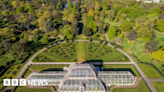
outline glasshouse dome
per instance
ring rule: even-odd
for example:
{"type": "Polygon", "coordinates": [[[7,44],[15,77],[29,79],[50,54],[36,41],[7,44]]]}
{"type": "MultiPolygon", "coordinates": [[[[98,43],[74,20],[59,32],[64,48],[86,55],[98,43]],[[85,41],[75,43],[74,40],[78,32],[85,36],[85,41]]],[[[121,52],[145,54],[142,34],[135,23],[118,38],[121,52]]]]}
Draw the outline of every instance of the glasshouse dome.
{"type": "Polygon", "coordinates": [[[53,86],[59,86],[58,89],[59,92],[85,92],[106,92],[106,87],[108,87],[112,85],[134,85],[136,81],[136,78],[131,72],[127,71],[96,71],[95,67],[93,65],[89,64],[73,64],[66,68],[65,67],[66,71],[58,71],[44,72],[34,72],[30,74],[27,78],[27,80],[35,81],[36,80],[43,80],[48,82],[48,85],[53,86]]]}

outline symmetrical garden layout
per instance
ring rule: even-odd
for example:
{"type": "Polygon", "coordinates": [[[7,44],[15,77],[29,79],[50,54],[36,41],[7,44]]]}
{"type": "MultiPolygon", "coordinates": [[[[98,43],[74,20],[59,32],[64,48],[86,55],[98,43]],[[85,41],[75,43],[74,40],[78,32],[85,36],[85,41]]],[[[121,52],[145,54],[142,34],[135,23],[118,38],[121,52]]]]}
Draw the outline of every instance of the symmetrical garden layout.
{"type": "Polygon", "coordinates": [[[118,51],[108,46],[102,44],[89,42],[68,42],[70,43],[65,43],[57,45],[48,49],[44,51],[34,58],[33,62],[77,62],[75,61],[81,62],[93,60],[102,60],[104,62],[129,62],[129,60],[125,55],[118,51]]]}
{"type": "Polygon", "coordinates": [[[97,71],[95,67],[93,65],[89,64],[73,64],[68,67],[64,67],[64,70],[66,71],[54,72],[50,71],[44,72],[35,72],[30,74],[27,78],[27,80],[35,81],[44,80],[48,82],[48,85],[53,86],[58,85],[59,87],[58,91],[61,92],[73,92],[77,91],[82,92],[90,92],[88,91],[97,92],[106,92],[106,88],[111,86],[112,85],[134,85],[136,81],[136,78],[131,72],[127,71],[97,71]]]}

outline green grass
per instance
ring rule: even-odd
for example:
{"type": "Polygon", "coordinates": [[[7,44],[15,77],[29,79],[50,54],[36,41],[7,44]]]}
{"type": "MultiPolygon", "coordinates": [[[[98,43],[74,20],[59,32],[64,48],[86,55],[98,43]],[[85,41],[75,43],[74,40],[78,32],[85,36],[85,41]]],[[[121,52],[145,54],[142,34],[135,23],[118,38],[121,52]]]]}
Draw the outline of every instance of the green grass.
{"type": "Polygon", "coordinates": [[[151,67],[147,65],[142,64],[138,64],[142,70],[148,78],[162,78],[162,77],[156,70],[151,67]]]}
{"type": "MultiPolygon", "coordinates": [[[[151,91],[148,87],[144,81],[140,81],[138,86],[135,88],[118,88],[113,90],[112,92],[151,92],[151,91]]],[[[159,92],[161,92],[160,90],[159,92]]]]}
{"type": "Polygon", "coordinates": [[[151,82],[158,92],[164,92],[164,82],[151,82]]]}
{"type": "Polygon", "coordinates": [[[78,49],[77,56],[78,62],[85,62],[85,56],[86,58],[85,51],[86,47],[84,42],[78,42],[77,49],[78,49]]]}
{"type": "Polygon", "coordinates": [[[31,65],[30,68],[31,68],[35,71],[40,71],[50,69],[58,69],[58,70],[66,66],[70,66],[68,65],[31,65]]]}
{"type": "Polygon", "coordinates": [[[120,52],[115,50],[115,49],[103,44],[96,43],[90,42],[77,42],[79,43],[74,42],[71,42],[62,44],[49,48],[49,49],[42,52],[37,56],[34,58],[33,62],[77,62],[74,60],[77,60],[79,62],[83,62],[87,60],[100,60],[104,62],[130,62],[130,61],[125,55],[120,52]],[[51,51],[53,50],[54,52],[51,51]],[[55,52],[58,51],[57,53],[55,52]],[[63,57],[66,56],[68,57],[63,57]],[[69,45],[70,44],[72,45],[69,45]]]}
{"type": "Polygon", "coordinates": [[[156,36],[155,41],[158,41],[160,43],[157,45],[159,49],[161,46],[164,46],[164,38],[156,36]]]}
{"type": "Polygon", "coordinates": [[[49,49],[42,52],[36,57],[34,58],[33,62],[42,62],[40,61],[47,62],[60,62],[58,61],[63,62],[71,62],[75,60],[76,58],[77,53],[76,44],[75,42],[68,42],[70,43],[66,43],[60,44],[50,48],[49,49]],[[45,52],[46,51],[48,52],[45,52]],[[54,52],[51,52],[52,51],[54,52]],[[72,54],[74,55],[71,55],[72,54]]]}
{"type": "Polygon", "coordinates": [[[51,90],[49,89],[31,89],[24,87],[18,87],[15,92],[51,92],[51,90]]]}
{"type": "Polygon", "coordinates": [[[107,68],[108,69],[112,68],[113,69],[119,69],[119,68],[123,69],[121,68],[125,69],[123,68],[127,69],[131,69],[133,71],[134,75],[138,76],[136,77],[141,77],[141,76],[137,70],[136,70],[135,66],[131,65],[103,65],[104,69],[107,68]]]}
{"type": "Polygon", "coordinates": [[[164,62],[159,61],[157,62],[159,63],[154,65],[164,74],[164,71],[161,70],[164,70],[164,67],[161,65],[164,64],[164,62]]]}
{"type": "Polygon", "coordinates": [[[104,62],[130,62],[130,61],[125,55],[118,51],[117,51],[114,49],[108,46],[102,44],[96,43],[86,43],[86,59],[89,60],[102,60],[104,62]]]}
{"type": "Polygon", "coordinates": [[[28,69],[23,78],[25,78],[31,74],[32,72],[32,71],[28,69]]]}

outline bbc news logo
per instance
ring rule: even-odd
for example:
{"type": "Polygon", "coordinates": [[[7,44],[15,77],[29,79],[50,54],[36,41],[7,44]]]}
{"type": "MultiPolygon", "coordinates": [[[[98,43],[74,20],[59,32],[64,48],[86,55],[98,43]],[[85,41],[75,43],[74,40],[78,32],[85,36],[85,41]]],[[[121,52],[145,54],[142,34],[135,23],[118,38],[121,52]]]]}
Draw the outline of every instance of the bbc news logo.
{"type": "Polygon", "coordinates": [[[31,86],[48,86],[48,82],[47,81],[37,80],[32,80],[34,81],[28,80],[27,84],[26,81],[26,79],[19,79],[19,82],[18,79],[3,79],[3,86],[26,86],[26,84],[30,85],[31,86]]]}

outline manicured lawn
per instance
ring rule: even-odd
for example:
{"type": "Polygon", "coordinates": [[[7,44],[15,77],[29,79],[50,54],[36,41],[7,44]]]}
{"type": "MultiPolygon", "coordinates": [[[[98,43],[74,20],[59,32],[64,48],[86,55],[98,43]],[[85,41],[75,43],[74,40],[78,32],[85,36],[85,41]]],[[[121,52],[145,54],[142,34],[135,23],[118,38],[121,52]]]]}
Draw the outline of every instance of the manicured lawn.
{"type": "Polygon", "coordinates": [[[140,77],[141,77],[141,76],[137,70],[136,70],[135,66],[131,65],[103,65],[105,71],[105,69],[114,69],[125,70],[129,70],[127,71],[131,70],[134,74],[135,76],[140,77]]]}
{"type": "Polygon", "coordinates": [[[142,64],[138,64],[142,70],[148,78],[162,78],[162,77],[156,70],[151,67],[147,65],[142,64]]]}
{"type": "Polygon", "coordinates": [[[157,65],[156,63],[155,65],[164,75],[164,62],[159,61],[157,65]]]}
{"type": "Polygon", "coordinates": [[[78,42],[77,48],[78,50],[77,56],[78,62],[85,62],[85,49],[86,47],[84,42],[78,42]]]}
{"type": "Polygon", "coordinates": [[[68,65],[31,65],[30,68],[31,68],[35,71],[40,71],[50,69],[55,69],[60,70],[62,68],[66,66],[70,66],[68,65]]]}
{"type": "MultiPolygon", "coordinates": [[[[134,88],[118,88],[113,90],[112,92],[151,92],[151,91],[148,87],[144,81],[140,81],[138,87],[134,88]]],[[[161,92],[160,90],[159,92],[161,92]]]]}
{"type": "Polygon", "coordinates": [[[28,69],[23,78],[25,78],[31,74],[32,72],[32,71],[28,69]]]}
{"type": "Polygon", "coordinates": [[[118,51],[108,46],[102,44],[90,42],[89,42],[87,43],[86,44],[86,59],[89,60],[102,60],[104,62],[128,62],[130,61],[125,55],[118,51]]]}
{"type": "Polygon", "coordinates": [[[18,87],[15,92],[51,92],[51,90],[49,89],[31,89],[24,87],[18,87]]]}
{"type": "Polygon", "coordinates": [[[33,62],[78,62],[84,62],[89,60],[97,61],[97,60],[105,62],[130,62],[130,61],[125,55],[118,51],[110,47],[103,44],[96,43],[90,42],[71,42],[62,44],[49,48],[49,49],[42,52],[37,56],[34,58],[33,62]]]}
{"type": "Polygon", "coordinates": [[[161,46],[164,46],[164,38],[156,36],[155,41],[158,41],[160,43],[157,45],[159,49],[161,46]]]}
{"type": "Polygon", "coordinates": [[[151,82],[158,92],[164,92],[164,82],[151,82]]]}

